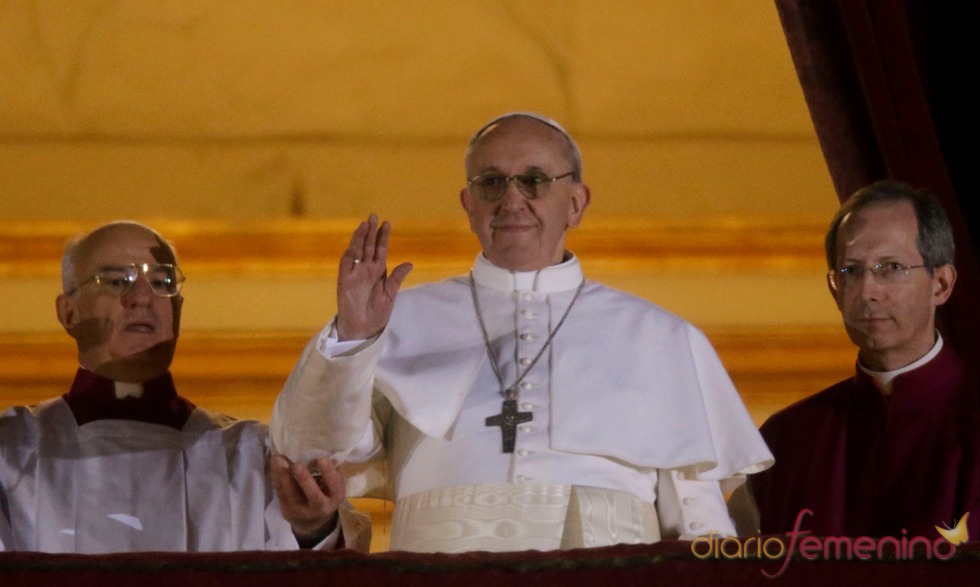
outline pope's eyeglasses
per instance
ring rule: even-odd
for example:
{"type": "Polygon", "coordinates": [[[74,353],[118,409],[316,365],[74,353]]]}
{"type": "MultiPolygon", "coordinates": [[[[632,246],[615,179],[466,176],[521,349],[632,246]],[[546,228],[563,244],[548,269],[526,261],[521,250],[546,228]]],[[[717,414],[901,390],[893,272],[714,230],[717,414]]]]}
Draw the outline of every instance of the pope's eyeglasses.
{"type": "Polygon", "coordinates": [[[76,287],[69,291],[67,295],[74,295],[82,286],[93,282],[99,285],[106,292],[121,297],[131,291],[141,273],[145,276],[150,287],[154,294],[161,297],[173,297],[178,295],[185,277],[177,266],[172,264],[164,264],[152,265],[145,263],[103,268],[93,275],[80,282],[76,287]]]}
{"type": "Polygon", "coordinates": [[[506,193],[509,182],[514,181],[519,191],[526,199],[533,200],[545,197],[554,183],[561,179],[573,176],[575,172],[571,171],[564,174],[552,177],[540,172],[531,172],[517,175],[507,176],[497,173],[489,173],[476,176],[467,180],[468,185],[478,198],[487,202],[496,202],[502,199],[506,193]]]}

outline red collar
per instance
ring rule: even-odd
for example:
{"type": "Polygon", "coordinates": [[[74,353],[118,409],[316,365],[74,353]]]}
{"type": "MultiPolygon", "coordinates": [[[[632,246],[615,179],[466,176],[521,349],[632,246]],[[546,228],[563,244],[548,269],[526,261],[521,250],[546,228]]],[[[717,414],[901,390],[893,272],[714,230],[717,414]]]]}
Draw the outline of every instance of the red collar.
{"type": "Polygon", "coordinates": [[[69,393],[63,394],[63,398],[69,406],[79,426],[98,420],[108,419],[115,420],[131,420],[162,425],[181,430],[195,407],[190,401],[177,395],[170,372],[142,383],[144,392],[141,397],[127,397],[120,399],[115,396],[115,382],[79,367],[69,393]]]}

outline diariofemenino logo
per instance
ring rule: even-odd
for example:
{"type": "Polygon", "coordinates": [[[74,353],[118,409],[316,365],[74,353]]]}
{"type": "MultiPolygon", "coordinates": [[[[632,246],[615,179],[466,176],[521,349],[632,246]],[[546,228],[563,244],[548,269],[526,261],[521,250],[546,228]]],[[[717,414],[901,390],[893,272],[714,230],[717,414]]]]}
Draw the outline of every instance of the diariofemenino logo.
{"type": "Polygon", "coordinates": [[[814,515],[810,509],[799,511],[792,531],[786,533],[788,547],[783,537],[778,536],[738,538],[734,537],[719,538],[712,531],[708,536],[695,539],[691,545],[691,551],[699,559],[710,558],[732,560],[736,559],[783,560],[774,574],[761,569],[762,575],[775,579],[784,573],[795,553],[805,560],[827,559],[846,560],[871,560],[892,557],[896,559],[911,559],[918,554],[928,559],[948,560],[955,554],[957,545],[970,540],[966,523],[969,513],[965,513],[953,529],[936,527],[941,536],[932,541],[924,536],[908,537],[903,529],[902,538],[890,537],[821,537],[809,536],[810,531],[800,529],[805,515],[814,515]]]}

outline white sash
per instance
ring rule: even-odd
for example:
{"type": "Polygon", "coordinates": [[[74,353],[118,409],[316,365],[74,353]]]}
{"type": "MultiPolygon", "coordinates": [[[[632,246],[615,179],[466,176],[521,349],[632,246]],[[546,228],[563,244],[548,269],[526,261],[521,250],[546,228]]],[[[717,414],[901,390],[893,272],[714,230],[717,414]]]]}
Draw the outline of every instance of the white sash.
{"type": "Polygon", "coordinates": [[[568,549],[626,543],[651,543],[661,539],[655,507],[626,492],[590,487],[555,485],[492,484],[488,485],[452,486],[413,494],[398,501],[393,514],[391,541],[391,550],[419,552],[507,551],[568,549]]]}

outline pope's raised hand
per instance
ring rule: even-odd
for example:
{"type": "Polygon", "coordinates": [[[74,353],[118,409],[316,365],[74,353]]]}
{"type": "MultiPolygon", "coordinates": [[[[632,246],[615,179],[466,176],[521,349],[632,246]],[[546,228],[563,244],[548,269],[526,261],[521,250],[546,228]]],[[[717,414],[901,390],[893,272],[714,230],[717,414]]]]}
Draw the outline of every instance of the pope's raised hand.
{"type": "Polygon", "coordinates": [[[393,311],[395,299],[404,279],[412,268],[412,263],[401,263],[389,273],[387,269],[387,260],[390,226],[389,222],[383,222],[379,228],[377,215],[371,214],[367,221],[361,223],[353,233],[349,246],[341,258],[338,276],[337,297],[338,311],[336,327],[339,340],[361,340],[370,338],[381,332],[387,324],[393,311]]]}

